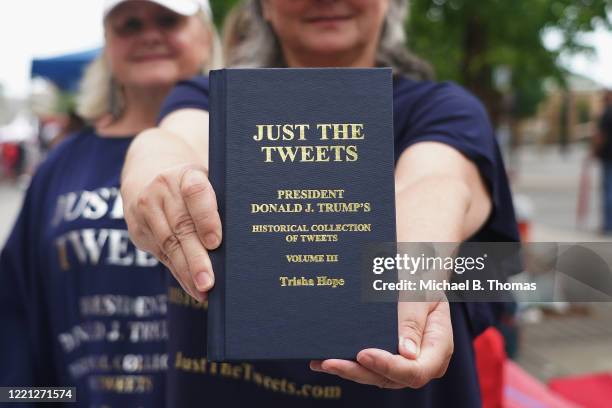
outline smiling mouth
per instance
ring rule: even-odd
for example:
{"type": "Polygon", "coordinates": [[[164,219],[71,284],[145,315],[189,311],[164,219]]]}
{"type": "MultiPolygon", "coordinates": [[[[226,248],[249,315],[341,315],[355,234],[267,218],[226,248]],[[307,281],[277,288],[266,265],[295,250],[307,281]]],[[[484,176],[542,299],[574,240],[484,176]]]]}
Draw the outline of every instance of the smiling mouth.
{"type": "Polygon", "coordinates": [[[304,21],[308,23],[317,23],[334,22],[345,21],[350,19],[353,17],[350,15],[346,15],[344,16],[318,16],[305,18],[304,21]]]}
{"type": "Polygon", "coordinates": [[[172,57],[168,54],[150,54],[146,55],[141,55],[133,57],[132,60],[138,62],[142,62],[154,60],[168,59],[172,57]]]}

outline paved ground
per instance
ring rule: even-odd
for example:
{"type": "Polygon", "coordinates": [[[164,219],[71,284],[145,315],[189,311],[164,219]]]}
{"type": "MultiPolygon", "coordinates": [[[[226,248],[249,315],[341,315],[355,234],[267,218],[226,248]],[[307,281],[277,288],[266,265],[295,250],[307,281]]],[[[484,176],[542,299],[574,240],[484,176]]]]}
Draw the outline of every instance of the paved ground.
{"type": "Polygon", "coordinates": [[[600,183],[599,164],[595,161],[588,161],[588,171],[582,172],[587,155],[585,148],[578,146],[561,155],[556,147],[538,148],[529,147],[521,149],[513,159],[512,184],[514,194],[528,197],[533,206],[533,216],[535,231],[532,241],[585,241],[606,239],[596,233],[600,223],[601,204],[599,187],[600,183]],[[589,174],[590,188],[585,200],[585,216],[579,220],[577,214],[580,181],[584,173],[589,174]]]}
{"type": "MultiPolygon", "coordinates": [[[[537,149],[527,148],[519,153],[515,162],[517,166],[513,186],[514,193],[529,197],[534,207],[534,221],[532,241],[537,242],[557,241],[582,242],[607,241],[611,239],[597,233],[600,220],[599,166],[596,162],[589,166],[591,191],[587,196],[587,211],[583,223],[578,224],[576,218],[580,180],[583,176],[582,168],[586,155],[585,149],[577,147],[562,156],[556,148],[537,149]]],[[[544,381],[554,377],[582,374],[612,370],[612,304],[581,304],[584,310],[567,315],[551,316],[544,315],[539,323],[523,323],[520,344],[520,351],[517,361],[529,372],[544,381]]]]}
{"type": "MultiPolygon", "coordinates": [[[[599,220],[599,181],[598,168],[595,164],[591,169],[591,184],[593,188],[589,196],[588,213],[583,224],[576,227],[576,210],[581,168],[586,153],[584,149],[575,148],[566,155],[561,155],[556,148],[537,149],[527,148],[519,152],[515,158],[515,170],[513,186],[514,193],[528,197],[534,206],[532,240],[537,242],[556,241],[583,242],[610,240],[596,233],[599,220]]],[[[537,323],[523,323],[518,361],[525,369],[542,380],[547,380],[553,377],[601,371],[612,371],[612,304],[594,304],[586,306],[586,314],[570,316],[545,316],[537,323]]],[[[20,205],[22,191],[13,185],[0,181],[0,243],[4,243],[20,205]]]]}
{"type": "Polygon", "coordinates": [[[547,316],[539,323],[522,325],[520,353],[517,359],[518,363],[529,372],[545,382],[551,378],[599,372],[612,372],[612,304],[582,304],[587,308],[586,313],[576,312],[567,316],[547,316]]]}

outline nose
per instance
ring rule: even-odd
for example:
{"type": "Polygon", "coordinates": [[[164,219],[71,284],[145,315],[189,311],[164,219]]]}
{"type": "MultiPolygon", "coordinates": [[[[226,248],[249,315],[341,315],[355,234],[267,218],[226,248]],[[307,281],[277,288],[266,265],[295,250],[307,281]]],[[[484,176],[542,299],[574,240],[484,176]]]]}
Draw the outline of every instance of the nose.
{"type": "Polygon", "coordinates": [[[160,42],[163,36],[162,30],[154,24],[146,24],[141,32],[139,36],[139,40],[148,43],[156,43],[160,42]]]}

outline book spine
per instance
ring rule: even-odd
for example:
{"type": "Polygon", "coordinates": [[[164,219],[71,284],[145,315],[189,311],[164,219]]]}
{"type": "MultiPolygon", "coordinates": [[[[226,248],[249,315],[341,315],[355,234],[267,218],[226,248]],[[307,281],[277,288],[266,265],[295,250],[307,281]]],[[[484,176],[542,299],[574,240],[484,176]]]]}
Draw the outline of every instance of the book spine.
{"type": "Polygon", "coordinates": [[[210,252],[210,256],[215,277],[215,285],[209,293],[208,302],[207,348],[207,360],[212,361],[222,361],[225,357],[225,255],[226,248],[225,239],[225,185],[226,161],[226,70],[211,71],[210,78],[210,105],[209,128],[209,179],[215,192],[223,228],[223,242],[219,248],[210,252]]]}

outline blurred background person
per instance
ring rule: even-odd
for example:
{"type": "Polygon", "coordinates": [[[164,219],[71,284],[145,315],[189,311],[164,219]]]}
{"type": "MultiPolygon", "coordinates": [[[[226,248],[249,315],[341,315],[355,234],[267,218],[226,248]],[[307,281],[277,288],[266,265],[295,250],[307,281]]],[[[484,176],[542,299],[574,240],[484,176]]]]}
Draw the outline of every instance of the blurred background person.
{"type": "Polygon", "coordinates": [[[602,232],[605,234],[612,234],[612,90],[605,90],[603,97],[603,111],[597,125],[597,130],[593,140],[593,145],[594,155],[601,160],[602,170],[603,221],[602,232]]]}
{"type": "Polygon", "coordinates": [[[52,148],[58,145],[68,136],[77,132],[85,127],[86,123],[74,110],[70,110],[67,115],[66,121],[58,132],[52,138],[48,143],[44,145],[41,142],[41,146],[43,149],[43,151],[47,151],[52,148]]]}
{"type": "Polygon", "coordinates": [[[105,45],[102,53],[87,69],[78,98],[77,111],[90,125],[70,135],[52,151],[33,178],[17,221],[0,257],[0,318],[3,328],[0,338],[0,386],[77,386],[77,402],[82,406],[164,406],[167,335],[165,321],[167,298],[163,267],[150,255],[137,249],[128,239],[119,189],[119,175],[127,148],[136,134],[154,125],[162,102],[176,82],[220,65],[218,43],[208,2],[199,0],[109,1],[104,6],[105,45]]]}

